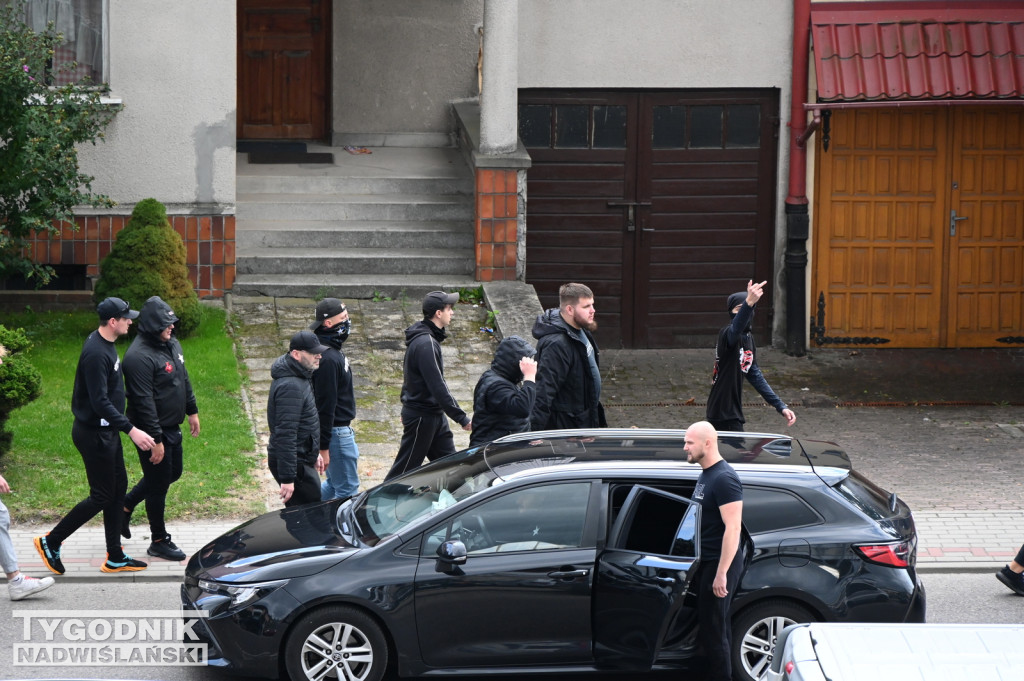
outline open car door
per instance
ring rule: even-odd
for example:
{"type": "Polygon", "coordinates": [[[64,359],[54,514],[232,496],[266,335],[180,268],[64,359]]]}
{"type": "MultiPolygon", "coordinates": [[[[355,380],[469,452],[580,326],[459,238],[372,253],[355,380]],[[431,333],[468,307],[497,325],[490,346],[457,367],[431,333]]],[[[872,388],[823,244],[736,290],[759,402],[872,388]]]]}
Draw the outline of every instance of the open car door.
{"type": "Polygon", "coordinates": [[[594,658],[597,665],[613,669],[646,670],[652,666],[670,623],[680,607],[698,565],[700,505],[664,491],[638,485],[630,491],[611,529],[605,549],[598,557],[593,597],[594,658]]]}

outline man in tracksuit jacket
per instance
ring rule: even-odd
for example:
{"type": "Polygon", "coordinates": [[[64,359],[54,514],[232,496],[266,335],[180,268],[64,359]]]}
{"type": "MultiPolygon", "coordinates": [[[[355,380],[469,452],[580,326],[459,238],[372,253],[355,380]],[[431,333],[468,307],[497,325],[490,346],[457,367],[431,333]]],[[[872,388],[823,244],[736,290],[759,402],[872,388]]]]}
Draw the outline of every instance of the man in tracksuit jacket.
{"type": "Polygon", "coordinates": [[[351,325],[347,308],[338,298],[325,298],[315,305],[316,320],[309,326],[321,343],[328,348],[322,355],[319,368],[313,373],[313,387],[319,415],[320,429],[319,453],[326,463],[326,479],[321,486],[321,496],[323,500],[348,498],[356,494],[359,488],[358,465],[359,453],[351,423],[356,413],[355,395],[351,368],[342,346],[349,337],[351,325]]]}
{"type": "Polygon", "coordinates": [[[144,501],[151,532],[151,544],[147,551],[149,555],[175,561],[185,560],[186,556],[174,543],[166,530],[164,518],[166,495],[171,484],[180,478],[183,470],[183,438],[180,425],[187,417],[191,436],[197,437],[201,430],[195,398],[180,343],[173,335],[174,324],[179,320],[171,307],[158,296],[152,296],[142,307],[137,324],[138,334],[124,355],[123,366],[128,403],[127,416],[154,439],[157,445],[148,451],[137,448],[143,477],[125,497],[122,536],[131,538],[130,521],[134,508],[144,501]]]}
{"type": "Polygon", "coordinates": [[[57,574],[64,574],[65,569],[61,560],[61,549],[63,542],[98,513],[103,513],[107,558],[99,570],[110,573],[138,571],[146,568],[147,564],[124,554],[120,541],[123,499],[127,488],[127,479],[120,433],[126,433],[137,447],[144,450],[152,449],[156,443],[150,435],[133,425],[125,415],[125,393],[120,360],[114,342],[127,333],[132,320],[140,316],[123,299],[109,296],[97,306],[101,326],[86,339],[77,365],[72,396],[72,410],[74,417],[72,439],[82,457],[90,489],[90,496],[80,502],[46,535],[34,538],[34,543],[47,568],[57,574]]]}
{"type": "Polygon", "coordinates": [[[328,348],[322,345],[312,331],[304,330],[295,334],[290,341],[289,352],[276,359],[271,368],[272,381],[268,398],[267,417],[270,434],[268,445],[268,468],[280,487],[280,497],[286,507],[321,501],[321,491],[319,473],[324,471],[324,463],[319,454],[320,433],[318,413],[311,382],[312,373],[319,367],[321,356],[328,348]]]}
{"type": "Polygon", "coordinates": [[[407,347],[404,363],[404,379],[401,397],[403,405],[401,415],[404,431],[397,456],[385,479],[389,479],[421,465],[425,458],[431,461],[455,452],[454,441],[446,416],[457,422],[466,432],[472,429],[471,421],[452,395],[443,377],[443,363],[440,343],[446,339],[446,329],[452,321],[454,304],[458,302],[459,294],[434,291],[427,294],[422,303],[423,319],[407,328],[405,333],[407,347]]]}

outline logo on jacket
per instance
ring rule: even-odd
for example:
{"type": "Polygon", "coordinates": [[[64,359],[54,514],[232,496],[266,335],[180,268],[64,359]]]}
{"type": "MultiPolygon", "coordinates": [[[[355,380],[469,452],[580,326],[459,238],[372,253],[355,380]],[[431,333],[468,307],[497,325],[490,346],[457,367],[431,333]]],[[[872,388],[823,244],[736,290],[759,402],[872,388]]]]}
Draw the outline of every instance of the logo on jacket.
{"type": "Polygon", "coordinates": [[[167,361],[165,365],[165,369],[164,369],[166,373],[172,373],[174,369],[173,364],[169,361],[167,361]]]}
{"type": "Polygon", "coordinates": [[[740,368],[743,373],[747,373],[753,364],[754,356],[752,351],[741,347],[740,350],[740,368]]]}

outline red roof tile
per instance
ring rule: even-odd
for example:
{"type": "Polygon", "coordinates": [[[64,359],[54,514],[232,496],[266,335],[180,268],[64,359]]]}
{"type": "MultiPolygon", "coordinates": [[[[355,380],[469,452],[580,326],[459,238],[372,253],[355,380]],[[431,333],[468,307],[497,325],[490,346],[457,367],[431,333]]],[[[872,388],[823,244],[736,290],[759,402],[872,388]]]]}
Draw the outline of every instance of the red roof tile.
{"type": "Polygon", "coordinates": [[[824,101],[866,101],[949,99],[999,99],[1024,98],[1024,2],[905,2],[895,3],[854,2],[812,4],[811,25],[819,100],[824,101]]]}

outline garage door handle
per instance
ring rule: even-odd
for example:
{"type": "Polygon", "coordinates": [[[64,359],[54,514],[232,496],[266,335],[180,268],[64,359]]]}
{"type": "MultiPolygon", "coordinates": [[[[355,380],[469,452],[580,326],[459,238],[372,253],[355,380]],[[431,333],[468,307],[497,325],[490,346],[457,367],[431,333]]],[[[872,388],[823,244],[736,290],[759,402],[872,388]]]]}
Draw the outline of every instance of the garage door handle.
{"type": "Polygon", "coordinates": [[[966,216],[962,217],[958,217],[955,210],[950,210],[950,236],[956,236],[956,222],[968,219],[966,216]]]}
{"type": "Polygon", "coordinates": [[[572,579],[578,577],[586,577],[589,571],[585,569],[574,569],[576,570],[555,571],[547,573],[549,577],[555,579],[572,579]]]}
{"type": "Polygon", "coordinates": [[[627,213],[626,232],[635,232],[635,202],[619,201],[607,201],[607,207],[627,207],[627,213]]]}

